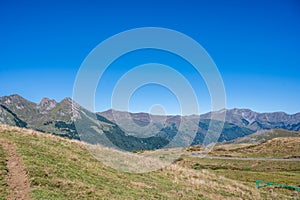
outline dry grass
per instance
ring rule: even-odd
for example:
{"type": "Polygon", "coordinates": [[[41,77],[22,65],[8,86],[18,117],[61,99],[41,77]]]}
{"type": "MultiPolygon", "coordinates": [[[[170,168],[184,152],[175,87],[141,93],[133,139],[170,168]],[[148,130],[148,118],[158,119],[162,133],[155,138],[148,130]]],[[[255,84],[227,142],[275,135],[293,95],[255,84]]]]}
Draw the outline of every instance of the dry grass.
{"type": "Polygon", "coordinates": [[[253,146],[253,144],[241,143],[242,144],[237,144],[223,145],[219,145],[214,147],[213,151],[232,151],[243,148],[253,146]]]}
{"type": "Polygon", "coordinates": [[[203,197],[210,199],[259,199],[260,195],[259,191],[252,187],[247,186],[236,181],[226,178],[222,176],[219,176],[209,171],[205,170],[198,171],[179,166],[173,164],[165,169],[165,173],[170,174],[173,179],[174,184],[183,184],[191,186],[202,192],[203,197]]]}
{"type": "Polygon", "coordinates": [[[236,150],[236,152],[249,155],[251,154],[255,157],[258,157],[259,155],[263,157],[276,158],[300,158],[300,138],[298,137],[281,137],[279,138],[275,138],[267,141],[260,144],[243,147],[236,150]]]}
{"type": "Polygon", "coordinates": [[[229,144],[221,145],[214,147],[213,151],[210,152],[209,155],[216,156],[239,157],[246,157],[259,158],[257,157],[266,158],[300,158],[300,137],[281,137],[277,138],[274,138],[261,143],[251,144],[248,143],[244,144],[243,143],[237,144],[229,144]]]}
{"type": "Polygon", "coordinates": [[[170,149],[172,150],[149,151],[138,154],[123,152],[99,146],[94,146],[88,145],[88,151],[85,144],[75,140],[70,140],[26,129],[0,125],[0,137],[4,137],[10,140],[16,144],[18,148],[18,152],[24,157],[25,166],[31,181],[31,194],[34,199],[261,199],[266,197],[266,192],[255,188],[255,184],[227,178],[223,175],[219,175],[211,170],[196,170],[175,164],[165,165],[183,150],[170,149]],[[109,162],[116,165],[122,163],[126,165],[120,167],[124,171],[129,168],[137,171],[143,168],[164,167],[163,169],[147,173],[140,174],[123,172],[106,166],[109,162]],[[96,151],[102,151],[99,158],[102,162],[97,161],[94,156],[98,157],[96,151]],[[90,155],[94,151],[95,156],[90,155]]]}

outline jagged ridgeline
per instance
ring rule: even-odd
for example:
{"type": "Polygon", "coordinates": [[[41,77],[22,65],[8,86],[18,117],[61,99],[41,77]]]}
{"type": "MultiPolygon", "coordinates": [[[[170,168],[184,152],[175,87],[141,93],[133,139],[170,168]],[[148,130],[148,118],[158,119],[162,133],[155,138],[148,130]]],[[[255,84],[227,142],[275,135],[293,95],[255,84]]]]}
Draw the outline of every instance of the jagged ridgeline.
{"type": "MultiPolygon", "coordinates": [[[[70,98],[66,98],[59,102],[44,97],[38,105],[27,100],[18,95],[8,96],[0,97],[0,123],[26,128],[28,128],[72,139],[83,140],[90,143],[99,143],[109,146],[113,144],[121,149],[128,151],[155,149],[161,148],[168,144],[175,136],[178,132],[180,120],[184,119],[187,124],[196,124],[198,129],[192,143],[193,145],[202,144],[209,128],[211,112],[200,116],[193,115],[189,116],[156,116],[145,113],[131,113],[116,111],[112,114],[112,110],[99,113],[93,113],[83,108],[74,102],[70,98]],[[149,133],[146,131],[142,133],[137,130],[131,128],[128,132],[128,128],[135,127],[132,125],[149,126],[149,133]],[[128,127],[119,127],[115,121],[116,117],[118,122],[122,122],[128,127]],[[146,137],[153,130],[159,130],[154,135],[152,132],[150,137],[146,137]],[[135,135],[144,136],[142,137],[136,137],[135,135]]],[[[281,112],[271,113],[259,113],[246,109],[234,109],[230,110],[226,110],[226,119],[223,130],[218,140],[219,142],[232,140],[249,135],[260,130],[278,129],[295,130],[300,130],[300,113],[290,115],[281,112]]],[[[193,131],[188,125],[181,130],[182,141],[187,140],[187,136],[193,131]]],[[[177,146],[180,146],[186,142],[178,142],[177,146]]],[[[219,112],[225,112],[224,110],[219,112]]]]}

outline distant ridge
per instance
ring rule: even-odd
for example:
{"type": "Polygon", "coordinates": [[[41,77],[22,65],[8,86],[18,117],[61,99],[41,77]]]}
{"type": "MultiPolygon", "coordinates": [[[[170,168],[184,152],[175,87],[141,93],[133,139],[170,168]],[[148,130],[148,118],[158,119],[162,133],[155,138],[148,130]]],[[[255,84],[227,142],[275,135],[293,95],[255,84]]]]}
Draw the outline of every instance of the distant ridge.
{"type": "MultiPolygon", "coordinates": [[[[292,115],[282,112],[264,113],[260,113],[253,111],[249,109],[239,109],[235,108],[226,110],[226,115],[225,122],[235,125],[239,127],[243,127],[249,129],[254,132],[261,130],[278,129],[293,130],[295,131],[300,130],[300,112],[292,115]]],[[[177,121],[174,119],[181,117],[169,115],[168,117],[162,116],[155,116],[150,114],[144,113],[131,113],[123,111],[111,110],[112,109],[102,112],[97,113],[101,115],[112,121],[119,121],[126,120],[130,121],[126,117],[130,116],[136,121],[141,119],[145,120],[147,118],[149,119],[148,124],[152,118],[159,119],[163,119],[165,118],[171,121],[177,121]],[[146,118],[145,115],[149,115],[146,118]]],[[[212,113],[211,112],[204,114],[199,116],[195,115],[183,116],[183,118],[193,121],[197,124],[197,119],[206,120],[210,119],[212,113]]]]}

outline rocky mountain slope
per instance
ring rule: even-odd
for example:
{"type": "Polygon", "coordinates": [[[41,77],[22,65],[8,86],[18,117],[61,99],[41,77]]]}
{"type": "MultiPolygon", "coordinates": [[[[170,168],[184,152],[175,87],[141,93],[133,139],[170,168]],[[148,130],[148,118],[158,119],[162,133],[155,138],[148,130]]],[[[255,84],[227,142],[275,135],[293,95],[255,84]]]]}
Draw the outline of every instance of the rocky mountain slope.
{"type": "MultiPolygon", "coordinates": [[[[300,113],[298,113],[291,115],[287,114],[283,112],[263,113],[258,113],[253,111],[249,109],[238,109],[234,108],[236,109],[231,109],[226,111],[226,122],[228,122],[234,124],[238,126],[247,128],[254,131],[269,129],[277,129],[279,128],[289,130],[300,130],[300,113]]],[[[200,117],[204,119],[209,119],[211,114],[212,113],[208,113],[203,115],[200,117]]]]}
{"type": "MultiPolygon", "coordinates": [[[[164,129],[166,136],[170,137],[173,133],[177,131],[181,121],[184,121],[185,124],[190,124],[192,126],[187,126],[183,131],[189,132],[196,131],[190,128],[196,124],[197,128],[196,135],[192,144],[197,144],[202,143],[209,127],[211,115],[216,113],[208,113],[198,116],[194,115],[188,116],[157,116],[144,113],[131,113],[113,110],[109,110],[104,112],[99,112],[98,114],[103,116],[110,120],[122,125],[123,128],[129,132],[138,133],[140,132],[139,127],[147,126],[147,129],[144,134],[148,134],[147,131],[151,132],[153,130],[160,128],[164,129]]],[[[300,113],[290,115],[282,112],[266,113],[259,113],[246,109],[231,109],[229,110],[223,110],[219,112],[226,112],[226,115],[223,129],[218,140],[220,142],[234,140],[232,139],[243,137],[262,130],[281,129],[295,131],[300,130],[300,113]]]]}
{"type": "Polygon", "coordinates": [[[0,97],[0,123],[32,129],[42,132],[50,133],[56,135],[73,139],[82,140],[89,143],[99,143],[105,146],[114,145],[125,150],[154,149],[159,148],[169,143],[166,139],[158,137],[138,138],[131,136],[126,133],[118,126],[114,123],[99,115],[91,112],[83,108],[74,102],[70,98],[66,98],[59,102],[45,98],[44,97],[40,103],[36,104],[25,99],[18,95],[13,95],[9,96],[0,97]],[[108,137],[109,142],[106,141],[108,137]]]}

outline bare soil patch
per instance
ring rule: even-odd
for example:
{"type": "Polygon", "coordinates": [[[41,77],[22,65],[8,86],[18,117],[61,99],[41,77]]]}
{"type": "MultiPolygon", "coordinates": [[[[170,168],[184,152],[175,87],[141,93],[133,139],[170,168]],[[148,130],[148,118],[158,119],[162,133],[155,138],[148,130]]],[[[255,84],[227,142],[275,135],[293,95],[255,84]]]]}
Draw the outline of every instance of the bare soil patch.
{"type": "Polygon", "coordinates": [[[20,154],[16,152],[16,145],[7,139],[1,138],[0,139],[0,145],[7,153],[7,159],[6,164],[7,162],[8,176],[6,177],[6,181],[8,185],[11,189],[12,191],[7,197],[8,200],[31,200],[30,196],[29,195],[30,187],[30,183],[28,179],[27,174],[25,170],[25,166],[22,159],[20,154]]]}

